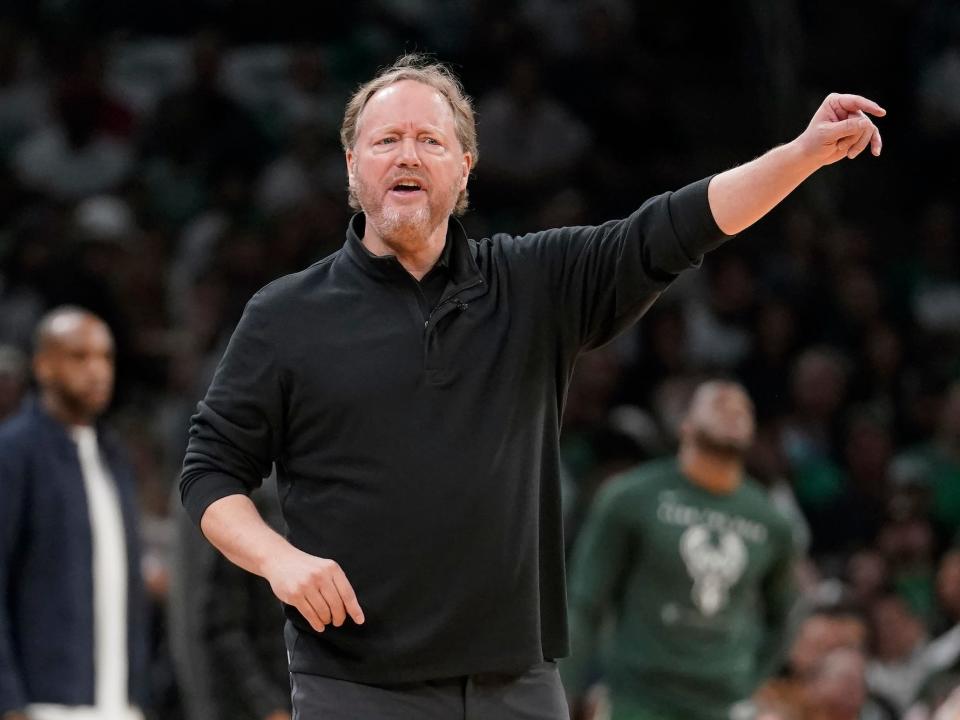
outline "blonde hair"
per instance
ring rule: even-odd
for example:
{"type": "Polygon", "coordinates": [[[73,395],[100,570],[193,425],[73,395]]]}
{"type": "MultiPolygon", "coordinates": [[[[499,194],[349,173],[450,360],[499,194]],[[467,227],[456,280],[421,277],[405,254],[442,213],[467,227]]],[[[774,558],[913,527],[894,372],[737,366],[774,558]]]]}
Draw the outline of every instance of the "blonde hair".
{"type": "MultiPolygon", "coordinates": [[[[471,99],[464,91],[460,81],[447,66],[434,61],[427,55],[414,53],[401,56],[390,66],[382,70],[371,80],[359,87],[347,103],[340,134],[342,147],[346,151],[354,149],[358,136],[360,115],[369,101],[379,90],[404,80],[412,80],[430,86],[444,96],[453,112],[456,136],[464,152],[470,153],[475,168],[478,158],[478,151],[475,115],[471,99]]],[[[468,193],[465,188],[460,194],[453,210],[454,215],[462,215],[468,207],[468,193]]],[[[352,209],[361,210],[358,199],[351,186],[348,200],[352,209]]]]}

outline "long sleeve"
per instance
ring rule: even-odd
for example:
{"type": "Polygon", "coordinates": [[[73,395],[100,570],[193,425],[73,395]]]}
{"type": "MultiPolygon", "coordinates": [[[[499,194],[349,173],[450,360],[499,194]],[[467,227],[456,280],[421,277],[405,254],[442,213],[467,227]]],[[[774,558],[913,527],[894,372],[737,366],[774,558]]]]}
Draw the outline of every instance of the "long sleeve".
{"type": "Polygon", "coordinates": [[[764,580],[762,588],[765,613],[765,634],[757,660],[757,676],[756,680],[758,684],[774,673],[786,654],[790,640],[795,629],[792,621],[798,601],[798,596],[795,582],[796,558],[789,529],[785,529],[780,552],[764,580]]]}
{"type": "Polygon", "coordinates": [[[280,373],[275,362],[275,352],[268,335],[268,325],[262,306],[262,296],[258,294],[249,302],[220,363],[205,397],[191,421],[190,435],[181,475],[180,486],[183,503],[194,522],[198,523],[207,507],[218,499],[233,494],[249,494],[268,473],[282,443],[283,403],[280,373]]]}
{"type": "Polygon", "coordinates": [[[596,347],[607,342],[635,322],[682,270],[699,266],[703,255],[728,239],[717,226],[709,207],[707,189],[711,178],[706,178],[677,190],[652,197],[627,218],[592,227],[560,228],[517,238],[518,247],[534,264],[533,273],[543,275],[565,343],[577,351],[596,347]]]}
{"type": "Polygon", "coordinates": [[[597,657],[599,630],[605,614],[610,608],[627,567],[631,549],[632,538],[628,520],[624,515],[621,494],[616,487],[603,489],[593,503],[580,536],[575,545],[571,566],[569,598],[570,656],[559,665],[567,694],[577,698],[584,693],[590,681],[590,670],[597,657]]]}
{"type": "Polygon", "coordinates": [[[28,704],[21,671],[14,649],[14,639],[10,604],[12,597],[11,586],[14,581],[13,574],[21,531],[26,484],[20,454],[5,438],[0,440],[0,715],[11,710],[21,709],[28,704]]]}

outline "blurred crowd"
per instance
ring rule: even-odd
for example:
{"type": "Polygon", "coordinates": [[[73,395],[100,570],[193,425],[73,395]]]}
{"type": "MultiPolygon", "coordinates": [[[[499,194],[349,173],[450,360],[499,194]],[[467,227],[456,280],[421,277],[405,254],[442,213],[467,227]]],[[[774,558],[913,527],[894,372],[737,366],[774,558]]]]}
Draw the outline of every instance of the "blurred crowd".
{"type": "Polygon", "coordinates": [[[145,546],[144,573],[154,606],[152,699],[155,718],[187,717],[166,622],[179,509],[173,496],[189,420],[248,297],[273,278],[300,269],[340,247],[349,214],[338,134],[344,101],[356,84],[406,50],[430,50],[453,65],[478,106],[480,156],[465,224],[471,236],[597,222],[631,212],[644,198],[723,169],[793,137],[827,91],[857,91],[887,106],[883,156],[822,173],[770,217],[675,283],[633,332],[582,358],[567,401],[563,442],[571,544],[595,489],[615,472],[674,450],[678,421],[694,387],[706,376],[740,379],[756,403],[760,429],[749,467],[793,522],[809,609],[781,675],[760,691],[756,702],[770,718],[941,717],[960,701],[960,549],[960,205],[960,9],[948,0],[871,3],[869,33],[856,3],[809,2],[708,4],[554,0],[431,3],[383,0],[307,18],[274,18],[261,27],[228,3],[197,3],[189,32],[158,12],[153,26],[108,3],[39,3],[0,19],[0,418],[12,414],[29,391],[32,331],[44,311],[67,302],[89,308],[108,322],[118,343],[118,386],[110,417],[132,451],[140,488],[145,546]]]}

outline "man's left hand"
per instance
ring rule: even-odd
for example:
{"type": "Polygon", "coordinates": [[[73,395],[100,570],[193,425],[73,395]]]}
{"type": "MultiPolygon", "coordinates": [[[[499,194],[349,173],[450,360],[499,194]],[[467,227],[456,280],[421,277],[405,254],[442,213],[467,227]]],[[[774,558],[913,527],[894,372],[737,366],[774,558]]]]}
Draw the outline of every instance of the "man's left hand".
{"type": "Polygon", "coordinates": [[[796,140],[804,155],[819,166],[829,165],[845,158],[855,158],[869,145],[874,156],[879,156],[882,148],[880,132],[868,116],[883,117],[887,111],[873,101],[858,95],[830,93],[813,116],[807,128],[796,140]]]}

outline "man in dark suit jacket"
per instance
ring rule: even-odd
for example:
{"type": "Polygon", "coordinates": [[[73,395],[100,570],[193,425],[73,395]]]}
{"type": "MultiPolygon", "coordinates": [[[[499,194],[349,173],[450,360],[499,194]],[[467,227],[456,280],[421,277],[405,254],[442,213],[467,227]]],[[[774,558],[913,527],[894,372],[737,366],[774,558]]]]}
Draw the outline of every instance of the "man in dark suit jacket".
{"type": "Polygon", "coordinates": [[[97,316],[77,307],[59,307],[44,317],[38,327],[33,365],[40,396],[0,427],[0,716],[5,720],[80,720],[136,720],[143,717],[140,709],[146,673],[146,637],[133,471],[117,441],[97,421],[111,400],[114,378],[114,342],[108,327],[97,316]]]}

